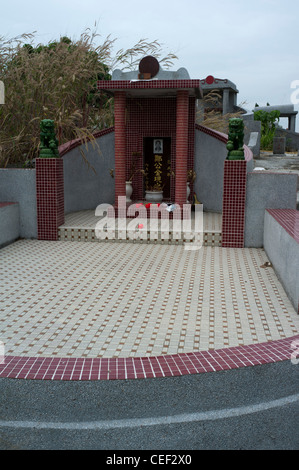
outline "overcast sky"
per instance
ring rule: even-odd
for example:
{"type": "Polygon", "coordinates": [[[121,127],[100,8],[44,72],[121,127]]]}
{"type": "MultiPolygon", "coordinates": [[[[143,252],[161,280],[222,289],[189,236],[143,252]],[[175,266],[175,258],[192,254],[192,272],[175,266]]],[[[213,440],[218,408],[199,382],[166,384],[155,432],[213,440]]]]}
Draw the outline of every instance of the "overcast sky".
{"type": "MultiPolygon", "coordinates": [[[[45,2],[41,0],[0,0],[0,36],[11,37],[36,31],[36,42],[44,44],[65,35],[77,40],[86,28],[93,28],[96,21],[98,33],[102,36],[97,41],[102,42],[109,35],[116,39],[115,50],[132,47],[140,38],[146,38],[151,41],[156,39],[162,44],[166,52],[174,52],[178,57],[174,64],[174,70],[184,66],[188,71],[192,79],[202,79],[210,75],[219,78],[227,78],[236,84],[239,91],[238,104],[246,103],[244,107],[251,111],[256,102],[261,106],[268,102],[272,105],[291,104],[291,83],[299,78],[299,50],[298,46],[299,12],[299,0],[205,0],[153,0],[145,2],[141,0],[49,0],[45,2]]],[[[299,114],[297,120],[297,131],[299,131],[299,114]]],[[[299,110],[297,103],[294,109],[299,110]]]]}

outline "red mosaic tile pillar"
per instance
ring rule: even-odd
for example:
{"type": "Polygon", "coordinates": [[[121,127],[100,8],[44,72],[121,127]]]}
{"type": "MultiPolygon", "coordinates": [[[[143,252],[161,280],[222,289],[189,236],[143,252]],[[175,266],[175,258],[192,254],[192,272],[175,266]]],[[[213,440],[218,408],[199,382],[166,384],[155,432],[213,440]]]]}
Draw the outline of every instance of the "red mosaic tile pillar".
{"type": "Polygon", "coordinates": [[[63,163],[63,158],[36,158],[36,183],[37,205],[37,215],[38,237],[39,240],[58,240],[58,227],[64,223],[64,186],[63,163]]]}
{"type": "Polygon", "coordinates": [[[126,196],[126,117],[126,92],[116,91],[114,97],[115,128],[115,206],[117,209],[118,203],[118,196],[126,196]]]}
{"type": "Polygon", "coordinates": [[[189,105],[189,93],[185,90],[179,90],[177,93],[176,125],[176,165],[175,188],[175,201],[183,210],[183,204],[186,204],[187,192],[187,171],[188,149],[188,127],[189,105]]]}
{"type": "Polygon", "coordinates": [[[240,248],[244,247],[245,210],[246,190],[246,160],[237,160],[233,161],[225,160],[224,165],[224,177],[223,200],[222,225],[222,247],[231,247],[240,248]]]}

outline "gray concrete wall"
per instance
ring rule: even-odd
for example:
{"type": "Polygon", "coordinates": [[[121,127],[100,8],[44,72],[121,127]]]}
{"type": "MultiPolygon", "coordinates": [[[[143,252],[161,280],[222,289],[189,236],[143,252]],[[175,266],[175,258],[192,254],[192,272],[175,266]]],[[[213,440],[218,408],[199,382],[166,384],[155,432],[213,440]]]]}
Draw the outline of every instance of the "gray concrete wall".
{"type": "Polygon", "coordinates": [[[114,204],[114,196],[115,180],[109,175],[109,170],[115,168],[114,145],[114,131],[101,137],[96,140],[98,146],[94,147],[90,142],[86,150],[85,144],[75,148],[63,156],[64,168],[65,213],[75,212],[80,210],[95,209],[99,204],[103,203],[114,204]],[[85,162],[80,151],[84,151],[86,157],[91,167],[85,162]],[[90,168],[93,167],[95,171],[90,168]]]}
{"type": "MultiPolygon", "coordinates": [[[[115,180],[110,175],[109,170],[115,167],[114,131],[97,139],[99,149],[95,148],[89,143],[87,152],[85,146],[77,147],[63,156],[64,168],[65,213],[96,208],[101,203],[114,204],[115,192],[115,180]],[[95,172],[85,163],[79,150],[84,150],[90,165],[95,168],[95,172]]],[[[203,203],[205,211],[222,212],[224,162],[227,156],[227,152],[225,143],[203,132],[195,130],[195,153],[194,157],[195,163],[194,167],[197,177],[194,184],[194,188],[199,201],[203,203]]],[[[247,165],[249,171],[253,170],[253,159],[247,165]]]]}
{"type": "Polygon", "coordinates": [[[20,234],[20,224],[19,203],[14,203],[1,207],[0,208],[0,248],[14,241],[19,238],[20,234]]]}
{"type": "Polygon", "coordinates": [[[0,169],[0,202],[19,202],[20,222],[20,237],[25,238],[37,238],[37,218],[36,195],[36,174],[35,169],[0,169]]]}
{"type": "Polygon", "coordinates": [[[296,311],[298,313],[299,301],[299,245],[275,219],[266,211],[265,214],[264,237],[264,249],[272,264],[284,288],[296,311]]]}
{"type": "Polygon", "coordinates": [[[204,211],[215,212],[222,212],[223,184],[224,162],[227,156],[226,145],[222,142],[209,135],[195,129],[194,169],[197,175],[194,184],[194,190],[198,199],[203,205],[204,211]]]}
{"type": "MultiPolygon", "coordinates": [[[[223,192],[224,162],[227,156],[226,144],[216,138],[197,129],[196,128],[195,133],[194,166],[194,169],[197,175],[194,184],[194,190],[198,199],[203,205],[204,211],[215,212],[222,212],[223,192]]],[[[253,170],[254,163],[252,158],[251,160],[247,162],[247,172],[253,170]]]]}
{"type": "Polygon", "coordinates": [[[297,191],[297,174],[272,173],[263,171],[256,171],[247,174],[246,201],[245,224],[245,247],[263,247],[264,241],[264,219],[265,209],[296,209],[297,191]]]}

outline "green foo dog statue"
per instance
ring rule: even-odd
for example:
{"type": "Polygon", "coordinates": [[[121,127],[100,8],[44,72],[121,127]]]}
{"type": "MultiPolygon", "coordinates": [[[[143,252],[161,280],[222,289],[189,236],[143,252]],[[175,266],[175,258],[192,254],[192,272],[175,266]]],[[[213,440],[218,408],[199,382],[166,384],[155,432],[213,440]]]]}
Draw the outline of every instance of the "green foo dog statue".
{"type": "Polygon", "coordinates": [[[242,118],[233,118],[229,120],[229,128],[228,141],[226,146],[228,151],[227,160],[244,160],[244,147],[243,149],[244,141],[244,124],[242,118]]]}
{"type": "Polygon", "coordinates": [[[57,158],[60,156],[58,150],[58,141],[55,134],[54,121],[49,119],[43,119],[40,124],[40,147],[39,158],[57,158]]]}

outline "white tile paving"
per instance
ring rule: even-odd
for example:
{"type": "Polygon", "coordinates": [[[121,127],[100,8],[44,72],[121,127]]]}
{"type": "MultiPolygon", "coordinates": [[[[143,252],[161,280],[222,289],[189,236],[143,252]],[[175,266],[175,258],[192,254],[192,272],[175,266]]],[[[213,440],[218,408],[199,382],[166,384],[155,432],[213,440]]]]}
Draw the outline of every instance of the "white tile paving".
{"type": "Polygon", "coordinates": [[[4,342],[6,355],[38,356],[95,357],[112,357],[147,356],[187,352],[263,342],[292,336],[299,333],[299,318],[286,295],[272,268],[261,268],[267,259],[263,249],[242,249],[207,247],[194,251],[186,251],[182,245],[115,243],[52,242],[32,240],[21,240],[0,250],[0,340],[4,342]]]}

